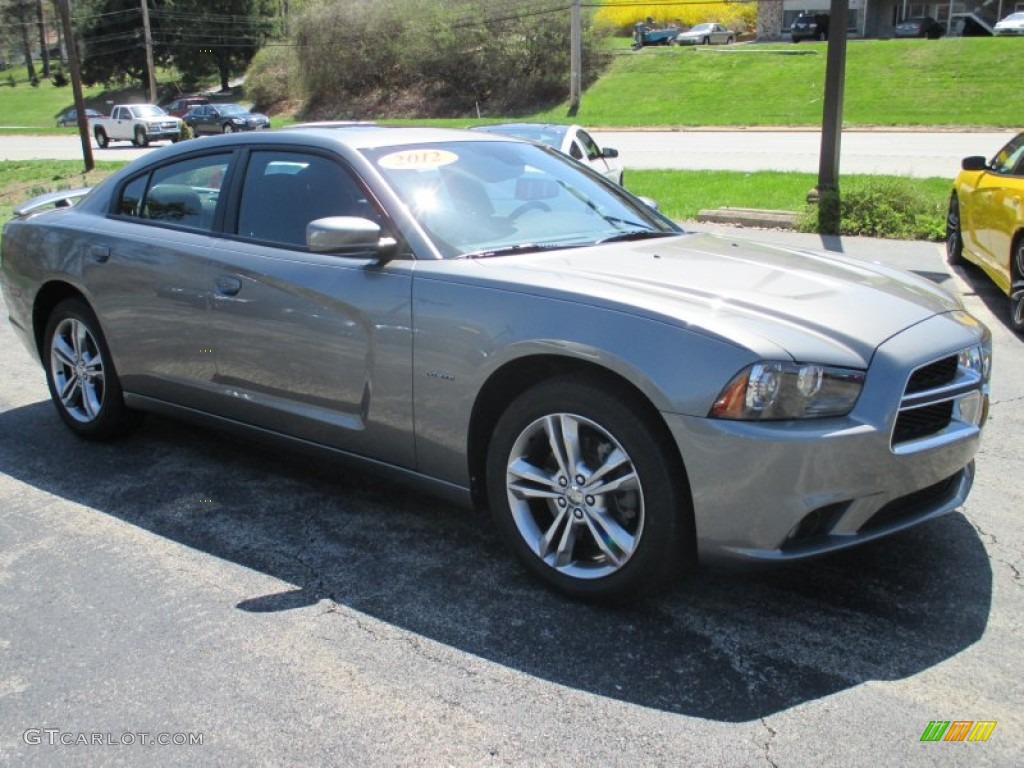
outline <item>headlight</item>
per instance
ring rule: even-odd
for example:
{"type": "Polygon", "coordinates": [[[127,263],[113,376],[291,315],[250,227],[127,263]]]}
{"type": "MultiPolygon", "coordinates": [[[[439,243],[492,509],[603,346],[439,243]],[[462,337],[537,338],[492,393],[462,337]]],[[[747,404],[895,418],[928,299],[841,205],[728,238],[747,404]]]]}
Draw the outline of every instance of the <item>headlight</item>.
{"type": "Polygon", "coordinates": [[[710,418],[741,420],[778,420],[834,417],[845,415],[853,409],[861,391],[865,375],[864,371],[819,365],[772,361],[764,361],[749,366],[734,377],[717,398],[709,413],[710,418]]]}
{"type": "Polygon", "coordinates": [[[991,339],[988,335],[984,342],[962,350],[958,354],[958,363],[960,367],[972,371],[980,376],[984,382],[989,382],[991,371],[991,339]]]}

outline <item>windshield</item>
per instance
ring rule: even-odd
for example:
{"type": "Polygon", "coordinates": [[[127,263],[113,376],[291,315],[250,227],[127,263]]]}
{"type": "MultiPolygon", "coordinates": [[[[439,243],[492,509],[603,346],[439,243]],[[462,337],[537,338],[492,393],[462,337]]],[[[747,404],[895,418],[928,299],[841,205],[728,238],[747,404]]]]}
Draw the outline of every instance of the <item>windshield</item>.
{"type": "Polygon", "coordinates": [[[388,147],[364,151],[446,258],[490,255],[505,252],[590,245],[608,240],[667,236],[681,231],[672,222],[628,195],[624,190],[555,151],[539,145],[499,140],[437,143],[388,147]]]}
{"type": "Polygon", "coordinates": [[[154,105],[143,105],[132,107],[132,113],[137,117],[159,117],[167,114],[163,109],[154,105]]]}
{"type": "Polygon", "coordinates": [[[1015,21],[1024,22],[1024,13],[1013,13],[1005,18],[1004,21],[1015,21]]]}
{"type": "Polygon", "coordinates": [[[557,149],[561,148],[562,142],[567,129],[563,127],[557,127],[521,125],[503,126],[492,127],[488,126],[481,129],[489,132],[509,135],[546,144],[557,149]]]}
{"type": "Polygon", "coordinates": [[[217,107],[220,114],[225,116],[242,115],[247,115],[249,111],[237,104],[225,104],[217,107]]]}
{"type": "Polygon", "coordinates": [[[689,31],[694,32],[702,32],[711,31],[713,25],[709,24],[701,24],[694,27],[689,31]]]}

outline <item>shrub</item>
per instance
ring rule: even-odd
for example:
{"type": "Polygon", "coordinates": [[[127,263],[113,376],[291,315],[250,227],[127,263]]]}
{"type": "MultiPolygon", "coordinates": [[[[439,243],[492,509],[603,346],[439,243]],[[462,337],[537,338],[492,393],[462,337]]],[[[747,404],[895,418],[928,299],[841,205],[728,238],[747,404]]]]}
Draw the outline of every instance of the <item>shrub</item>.
{"type": "Polygon", "coordinates": [[[617,34],[631,34],[635,23],[651,17],[661,24],[672,24],[689,27],[702,22],[715,21],[740,32],[755,26],[757,15],[757,3],[744,2],[650,3],[624,4],[617,0],[607,0],[595,11],[595,24],[612,28],[617,34]]]}
{"type": "MultiPolygon", "coordinates": [[[[295,39],[300,73],[315,111],[324,116],[360,117],[367,109],[380,108],[390,116],[456,116],[474,114],[477,109],[506,114],[553,105],[568,97],[570,30],[568,7],[554,8],[549,12],[520,12],[515,4],[472,2],[459,4],[455,10],[446,0],[354,0],[346,3],[324,4],[310,8],[295,22],[295,39]]],[[[604,64],[604,56],[588,21],[584,25],[584,83],[594,79],[604,64]]]]}
{"type": "Polygon", "coordinates": [[[828,219],[828,211],[835,209],[835,199],[822,199],[822,205],[808,205],[798,223],[799,231],[868,236],[885,238],[939,240],[944,239],[946,198],[927,193],[906,179],[893,177],[887,178],[853,179],[838,192],[838,227],[828,219]]]}
{"type": "Polygon", "coordinates": [[[257,53],[250,64],[246,73],[245,88],[247,98],[252,101],[254,109],[263,112],[270,112],[277,106],[288,102],[302,99],[297,72],[298,68],[298,60],[292,47],[271,45],[264,48],[257,53]]]}

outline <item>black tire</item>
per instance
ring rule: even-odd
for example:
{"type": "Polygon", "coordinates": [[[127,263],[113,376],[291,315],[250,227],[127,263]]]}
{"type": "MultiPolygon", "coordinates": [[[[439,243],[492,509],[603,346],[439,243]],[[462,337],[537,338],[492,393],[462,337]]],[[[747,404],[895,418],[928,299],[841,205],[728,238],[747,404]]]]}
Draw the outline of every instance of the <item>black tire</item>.
{"type": "Polygon", "coordinates": [[[105,149],[109,146],[109,139],[105,131],[102,127],[97,127],[94,131],[94,136],[98,146],[105,149]]]}
{"type": "Polygon", "coordinates": [[[823,32],[818,32],[816,36],[817,41],[822,42],[826,40],[826,34],[823,32]]]}
{"type": "Polygon", "coordinates": [[[733,37],[728,37],[726,43],[726,45],[732,45],[735,41],[733,37]]]}
{"type": "Polygon", "coordinates": [[[703,40],[703,45],[706,45],[704,46],[710,45],[710,39],[709,37],[705,37],[703,40]]]}
{"type": "Polygon", "coordinates": [[[57,305],[49,317],[44,335],[42,357],[51,398],[62,420],[78,436],[92,440],[105,440],[121,435],[138,425],[142,415],[125,407],[120,381],[98,321],[88,304],[78,298],[66,300],[57,305]]]}
{"type": "Polygon", "coordinates": [[[669,437],[633,392],[581,375],[571,375],[540,382],[510,403],[494,428],[487,456],[487,492],[495,524],[508,546],[532,572],[550,586],[574,598],[615,602],[663,587],[685,566],[694,566],[693,517],[686,478],[669,437]],[[566,445],[578,448],[571,473],[564,470],[566,445]],[[560,445],[560,459],[551,445],[560,445]],[[601,491],[611,481],[617,486],[601,491]]]}
{"type": "Polygon", "coordinates": [[[1024,333],[1024,233],[1017,235],[1011,250],[1011,285],[1009,301],[1011,327],[1018,333],[1024,333]]]}
{"type": "Polygon", "coordinates": [[[226,134],[233,133],[235,130],[231,123],[225,123],[222,127],[222,133],[226,134]]]}
{"type": "Polygon", "coordinates": [[[133,142],[136,146],[144,148],[148,146],[149,139],[144,128],[139,126],[135,129],[133,142]]]}
{"type": "Polygon", "coordinates": [[[946,249],[947,263],[953,266],[963,265],[965,261],[963,255],[963,243],[959,204],[957,194],[953,193],[950,198],[947,214],[946,231],[946,249]]]}

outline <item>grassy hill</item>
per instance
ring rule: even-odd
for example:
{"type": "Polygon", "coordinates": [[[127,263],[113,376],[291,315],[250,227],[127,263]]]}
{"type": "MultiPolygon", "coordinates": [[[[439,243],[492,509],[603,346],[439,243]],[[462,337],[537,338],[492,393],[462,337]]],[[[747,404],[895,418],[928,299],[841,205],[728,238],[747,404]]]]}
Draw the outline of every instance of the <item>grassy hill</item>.
{"type": "MultiPolygon", "coordinates": [[[[610,69],[585,93],[575,122],[594,127],[660,126],[787,126],[820,125],[826,61],[826,43],[772,44],[682,48],[646,48],[636,52],[618,49],[610,69]]],[[[1024,92],[1012,80],[1024,58],[1024,40],[1008,38],[951,38],[936,40],[850,40],[847,49],[844,109],[845,126],[917,126],[1024,127],[1024,92]]],[[[565,121],[566,105],[533,115],[531,119],[565,121]]]]}

